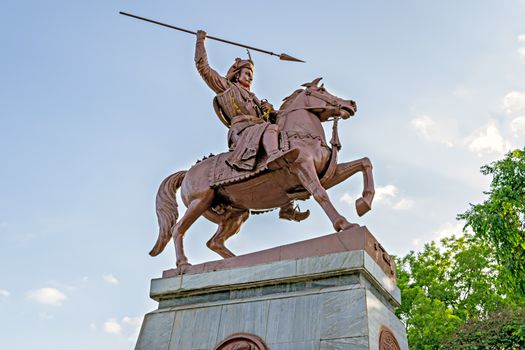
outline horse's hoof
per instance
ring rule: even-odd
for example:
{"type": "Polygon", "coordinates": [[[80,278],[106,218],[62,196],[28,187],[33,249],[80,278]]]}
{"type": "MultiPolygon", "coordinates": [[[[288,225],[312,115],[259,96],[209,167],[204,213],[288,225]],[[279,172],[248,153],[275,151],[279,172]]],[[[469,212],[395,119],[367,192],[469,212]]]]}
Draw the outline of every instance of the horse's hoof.
{"type": "Polygon", "coordinates": [[[366,213],[371,210],[371,206],[370,203],[363,198],[361,197],[362,198],[358,198],[355,203],[356,209],[357,212],[360,217],[364,215],[366,213]]]}
{"type": "Polygon", "coordinates": [[[180,262],[178,260],[176,271],[178,275],[182,275],[185,274],[188,269],[191,265],[188,261],[180,262]]]}
{"type": "Polygon", "coordinates": [[[349,229],[354,227],[358,227],[359,225],[357,224],[348,222],[345,217],[340,216],[334,223],[334,227],[337,232],[349,229]]]}
{"type": "Polygon", "coordinates": [[[191,266],[191,265],[188,261],[187,259],[180,259],[182,260],[177,260],[176,264],[177,268],[188,267],[186,266],[191,266]]]}

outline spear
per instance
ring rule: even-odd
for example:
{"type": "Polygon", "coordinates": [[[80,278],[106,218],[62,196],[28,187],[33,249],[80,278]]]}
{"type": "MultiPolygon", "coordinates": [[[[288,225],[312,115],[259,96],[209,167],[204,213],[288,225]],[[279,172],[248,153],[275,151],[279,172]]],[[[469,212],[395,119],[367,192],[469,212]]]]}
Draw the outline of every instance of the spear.
{"type": "MultiPolygon", "coordinates": [[[[305,62],[305,61],[295,58],[285,53],[277,54],[273,52],[265,50],[260,49],[246,45],[223,39],[207,35],[206,37],[209,39],[218,41],[233,45],[260,52],[275,56],[278,56],[280,60],[299,62],[305,62]]],[[[196,35],[197,33],[193,31],[178,27],[146,18],[131,14],[123,12],[119,12],[120,14],[141,20],[145,21],[177,30],[191,34],[196,35]]]]}

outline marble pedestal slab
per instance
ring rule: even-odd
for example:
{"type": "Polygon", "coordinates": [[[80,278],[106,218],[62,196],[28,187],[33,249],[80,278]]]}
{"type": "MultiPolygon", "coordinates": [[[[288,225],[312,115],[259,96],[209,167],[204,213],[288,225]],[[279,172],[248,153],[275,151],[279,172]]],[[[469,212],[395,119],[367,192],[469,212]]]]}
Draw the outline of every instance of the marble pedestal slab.
{"type": "Polygon", "coordinates": [[[376,256],[366,246],[373,243],[378,251],[380,246],[365,227],[309,240],[307,246],[317,245],[324,254],[308,256],[304,249],[293,258],[286,252],[296,251],[304,242],[276,248],[280,254],[272,253],[272,249],[254,254],[264,255],[272,261],[264,262],[262,257],[256,258],[251,254],[244,257],[236,257],[236,263],[211,264],[212,270],[197,266],[190,274],[177,275],[169,271],[165,272],[163,278],[152,280],[150,294],[153,299],[159,302],[158,310],[146,314],[135,350],[212,350],[227,337],[236,333],[249,333],[262,339],[270,350],[335,350],[396,349],[396,347],[383,347],[388,343],[396,342],[399,349],[408,349],[405,327],[392,311],[400,304],[400,293],[395,283],[395,276],[382,266],[386,262],[392,263],[384,250],[376,256]],[[355,239],[363,243],[356,248],[347,243],[350,238],[355,239]],[[335,246],[330,253],[330,246],[334,241],[335,246]],[[346,244],[341,237],[346,235],[346,244]]]}

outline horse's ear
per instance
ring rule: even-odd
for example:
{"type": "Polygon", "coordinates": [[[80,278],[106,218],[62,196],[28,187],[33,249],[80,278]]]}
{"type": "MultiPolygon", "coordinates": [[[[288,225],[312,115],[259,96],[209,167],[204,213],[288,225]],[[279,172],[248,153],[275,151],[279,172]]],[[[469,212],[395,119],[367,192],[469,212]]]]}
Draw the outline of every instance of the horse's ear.
{"type": "Polygon", "coordinates": [[[317,86],[318,84],[322,79],[322,77],[320,77],[315,79],[310,83],[313,85],[317,86]]]}
{"type": "Polygon", "coordinates": [[[322,77],[320,77],[315,79],[311,82],[302,84],[301,86],[307,87],[308,88],[313,86],[317,86],[317,85],[322,79],[322,77]]]}

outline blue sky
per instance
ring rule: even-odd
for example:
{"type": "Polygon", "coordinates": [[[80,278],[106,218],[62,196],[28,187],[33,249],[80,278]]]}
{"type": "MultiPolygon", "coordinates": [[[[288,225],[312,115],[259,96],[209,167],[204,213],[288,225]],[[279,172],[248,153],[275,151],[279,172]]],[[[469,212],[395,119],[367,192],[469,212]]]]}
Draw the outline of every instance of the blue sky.
{"type": "MultiPolygon", "coordinates": [[[[358,220],[353,203],[361,189],[360,175],[329,191],[334,204],[351,220],[367,226],[392,255],[420,249],[426,242],[461,231],[454,217],[471,203],[481,201],[490,181],[479,173],[479,166],[502,157],[507,150],[525,145],[525,4],[524,0],[492,1],[268,1],[251,4],[245,2],[117,1],[7,1],[0,5],[0,249],[0,349],[132,349],[143,314],[156,307],[148,297],[149,280],[175,264],[172,246],[156,259],[146,255],[158,236],[153,203],[158,185],[170,173],[189,168],[198,158],[226,150],[226,130],[214,115],[211,103],[213,94],[197,74],[193,64],[194,37],[118,15],[118,11],[125,11],[278,52],[284,52],[308,61],[304,64],[286,62],[252,52],[256,67],[253,91],[275,104],[303,83],[321,75],[327,89],[336,95],[356,100],[359,110],[355,117],[340,123],[341,162],[368,156],[373,162],[377,193],[373,211],[358,220]]],[[[227,242],[231,250],[240,254],[331,233],[331,225],[314,200],[299,204],[313,213],[307,222],[293,223],[277,219],[277,212],[251,217],[238,235],[227,242]]],[[[204,245],[215,230],[215,225],[201,218],[186,235],[187,254],[194,264],[219,258],[204,245]]],[[[206,41],[211,63],[219,72],[225,73],[235,57],[246,57],[243,49],[206,41]]]]}

